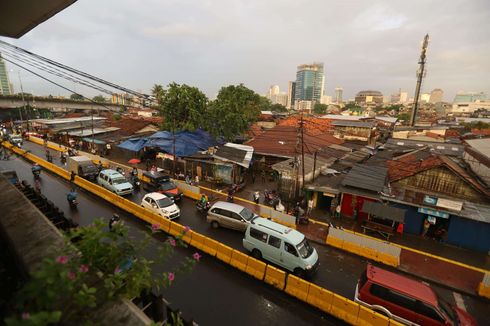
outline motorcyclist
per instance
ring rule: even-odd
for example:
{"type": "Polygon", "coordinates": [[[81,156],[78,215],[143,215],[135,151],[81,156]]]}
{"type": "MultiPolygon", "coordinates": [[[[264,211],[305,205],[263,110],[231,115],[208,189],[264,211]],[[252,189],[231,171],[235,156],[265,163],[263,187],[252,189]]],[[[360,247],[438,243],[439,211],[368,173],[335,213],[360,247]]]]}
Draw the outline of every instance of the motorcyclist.
{"type": "Polygon", "coordinates": [[[201,196],[199,203],[200,201],[200,203],[203,207],[208,203],[207,198],[204,194],[201,196]]]}
{"type": "Polygon", "coordinates": [[[33,174],[35,177],[39,177],[39,176],[41,172],[41,168],[36,162],[32,167],[31,169],[33,174]]]}
{"type": "Polygon", "coordinates": [[[77,192],[76,194],[75,188],[74,190],[73,187],[67,195],[67,199],[70,204],[75,201],[77,197],[77,192]]]}
{"type": "Polygon", "coordinates": [[[109,230],[112,231],[114,225],[120,221],[120,219],[119,215],[115,213],[111,218],[109,222],[109,230]]]}
{"type": "Polygon", "coordinates": [[[256,204],[259,204],[260,196],[260,195],[259,191],[255,191],[253,195],[253,199],[256,204]]]}

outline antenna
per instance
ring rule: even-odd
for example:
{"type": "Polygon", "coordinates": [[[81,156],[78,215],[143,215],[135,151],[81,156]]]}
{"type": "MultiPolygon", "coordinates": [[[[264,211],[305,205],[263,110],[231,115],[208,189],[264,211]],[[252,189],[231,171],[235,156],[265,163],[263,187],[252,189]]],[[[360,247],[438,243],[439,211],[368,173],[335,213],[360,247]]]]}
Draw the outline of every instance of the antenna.
{"type": "Polygon", "coordinates": [[[416,74],[417,76],[417,81],[412,112],[410,122],[410,126],[414,127],[417,113],[420,94],[420,90],[422,82],[422,80],[425,76],[425,72],[426,54],[427,49],[429,40],[429,36],[430,35],[426,34],[423,41],[422,46],[419,62],[418,61],[419,67],[416,74]]]}

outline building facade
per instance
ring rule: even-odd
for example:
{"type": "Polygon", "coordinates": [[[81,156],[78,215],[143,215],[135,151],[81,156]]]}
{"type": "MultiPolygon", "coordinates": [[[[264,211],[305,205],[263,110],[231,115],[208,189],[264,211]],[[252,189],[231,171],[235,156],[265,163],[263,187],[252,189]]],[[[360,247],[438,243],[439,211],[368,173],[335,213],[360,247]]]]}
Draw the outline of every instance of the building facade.
{"type": "Polygon", "coordinates": [[[382,93],[378,91],[368,90],[364,91],[361,91],[357,93],[355,99],[355,103],[360,104],[382,104],[384,98],[382,93]]]}
{"type": "Polygon", "coordinates": [[[335,103],[339,104],[342,103],[343,89],[342,87],[336,87],[335,90],[335,103]]]}
{"type": "Polygon", "coordinates": [[[431,91],[430,96],[429,103],[433,103],[434,104],[440,102],[442,102],[443,94],[444,93],[442,89],[435,89],[431,91]]]}
{"type": "Polygon", "coordinates": [[[12,95],[13,91],[10,83],[8,74],[5,62],[3,60],[0,55],[0,95],[12,95]]]}
{"type": "Polygon", "coordinates": [[[294,109],[295,98],[296,82],[292,81],[291,80],[288,84],[287,103],[288,104],[286,106],[289,110],[294,109]]]}
{"type": "Polygon", "coordinates": [[[324,68],[323,63],[314,63],[312,64],[304,64],[297,67],[296,81],[295,94],[295,101],[306,101],[315,102],[319,103],[324,92],[324,85],[325,81],[324,72],[324,68]]]}

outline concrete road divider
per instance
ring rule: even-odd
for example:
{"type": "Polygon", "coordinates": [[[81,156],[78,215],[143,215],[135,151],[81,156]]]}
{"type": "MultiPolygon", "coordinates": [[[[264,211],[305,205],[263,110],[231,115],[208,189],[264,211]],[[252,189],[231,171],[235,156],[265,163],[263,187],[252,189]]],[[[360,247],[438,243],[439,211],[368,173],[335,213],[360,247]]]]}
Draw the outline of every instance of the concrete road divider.
{"type": "Polygon", "coordinates": [[[267,265],[266,268],[264,281],[268,284],[269,284],[281,290],[283,290],[285,286],[286,274],[285,272],[281,270],[270,265],[267,265]]]}
{"type": "Polygon", "coordinates": [[[230,261],[230,265],[242,271],[246,272],[247,265],[249,256],[239,251],[235,250],[233,250],[231,259],[230,261]]]}
{"type": "Polygon", "coordinates": [[[359,311],[357,321],[357,325],[362,326],[362,325],[369,326],[389,326],[390,320],[389,318],[385,316],[371,310],[363,306],[359,305],[359,311]]]}
{"type": "Polygon", "coordinates": [[[194,233],[191,240],[190,245],[200,250],[203,250],[206,237],[203,235],[198,233],[194,233]]]}
{"type": "Polygon", "coordinates": [[[314,284],[310,284],[307,297],[306,302],[315,307],[321,310],[326,313],[330,313],[333,297],[333,292],[327,290],[321,287],[314,284]]]}
{"type": "Polygon", "coordinates": [[[169,232],[170,234],[176,237],[181,237],[183,241],[190,244],[192,239],[192,236],[194,232],[191,230],[187,230],[185,229],[187,228],[182,225],[172,221],[170,223],[170,227],[169,232]]]}
{"type": "Polygon", "coordinates": [[[353,301],[336,294],[333,294],[331,310],[330,313],[334,316],[347,322],[352,325],[357,325],[357,320],[359,312],[359,304],[353,301]]]}
{"type": "Polygon", "coordinates": [[[478,290],[478,294],[481,296],[488,298],[490,298],[490,272],[486,272],[488,273],[485,273],[482,281],[479,285],[478,290]]]}
{"type": "Polygon", "coordinates": [[[305,302],[307,302],[308,292],[310,287],[310,283],[298,277],[291,274],[289,274],[287,278],[287,280],[285,292],[305,302]]]}
{"type": "Polygon", "coordinates": [[[252,257],[248,257],[247,266],[245,272],[250,275],[260,280],[263,280],[265,274],[265,270],[267,265],[263,262],[252,257]]]}
{"type": "Polygon", "coordinates": [[[219,242],[213,239],[206,237],[205,236],[204,245],[202,251],[212,256],[215,256],[217,252],[218,245],[220,244],[219,242]]]}
{"type": "Polygon", "coordinates": [[[176,184],[178,188],[184,195],[185,196],[196,200],[200,199],[201,195],[200,188],[195,186],[189,185],[182,181],[173,179],[176,184]]]}
{"type": "Polygon", "coordinates": [[[233,252],[233,248],[232,248],[221,243],[217,246],[216,257],[219,259],[228,264],[230,264],[233,252]]]}

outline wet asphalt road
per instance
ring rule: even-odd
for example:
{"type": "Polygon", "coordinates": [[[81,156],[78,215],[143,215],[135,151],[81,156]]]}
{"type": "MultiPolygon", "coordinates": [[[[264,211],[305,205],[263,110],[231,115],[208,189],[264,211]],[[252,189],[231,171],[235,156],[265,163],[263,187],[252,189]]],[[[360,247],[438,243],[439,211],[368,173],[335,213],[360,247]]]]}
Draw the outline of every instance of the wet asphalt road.
{"type": "MultiPolygon", "coordinates": [[[[204,255],[199,263],[190,274],[178,275],[172,287],[163,291],[165,298],[175,307],[181,310],[186,317],[191,317],[201,325],[224,325],[232,323],[236,325],[343,325],[344,323],[318,310],[235,269],[215,259],[204,255]]],[[[79,204],[77,210],[71,210],[66,200],[66,194],[70,188],[69,183],[55,176],[43,171],[41,175],[41,192],[64,212],[66,216],[71,218],[81,225],[87,225],[95,218],[103,218],[108,222],[113,213],[117,212],[129,229],[130,236],[140,240],[145,232],[149,232],[149,225],[133,216],[82,190],[77,188],[79,204]]],[[[31,164],[13,154],[9,161],[0,161],[0,169],[10,169],[16,171],[20,180],[25,180],[32,185],[33,181],[31,170],[31,164]]],[[[158,263],[153,270],[155,274],[170,271],[185,257],[189,257],[196,251],[192,248],[187,249],[179,248],[174,257],[165,263],[158,263]]],[[[155,248],[168,238],[163,234],[158,234],[152,237],[152,242],[147,254],[151,258],[157,258],[155,248]]]]}
{"type": "MultiPolygon", "coordinates": [[[[367,264],[367,260],[361,257],[344,252],[331,247],[314,244],[314,246],[318,252],[321,263],[317,273],[310,281],[341,295],[348,298],[353,298],[357,280],[367,264]]],[[[242,247],[242,233],[236,231],[225,229],[212,229],[205,220],[205,216],[198,214],[194,206],[194,202],[189,199],[185,198],[182,202],[178,204],[181,210],[181,216],[178,222],[184,225],[188,225],[190,228],[219,241],[238,250],[245,251],[242,247]]],[[[462,300],[458,300],[459,305],[463,304],[465,309],[477,319],[481,325],[488,324],[487,320],[488,302],[479,298],[472,297],[464,294],[458,294],[449,289],[436,285],[432,285],[438,294],[451,304],[456,304],[455,296],[461,296],[462,300]]],[[[24,149],[29,150],[34,154],[43,158],[46,156],[42,146],[32,143],[26,141],[24,149]]],[[[139,203],[145,191],[141,191],[126,198],[139,203]]],[[[58,154],[52,150],[51,151],[55,156],[53,163],[60,165],[58,154]]],[[[64,210],[68,208],[65,200],[63,204],[60,208],[64,210]]],[[[221,269],[230,269],[228,265],[222,264],[221,269]]],[[[81,202],[80,208],[83,209],[85,203],[81,202]]],[[[176,288],[171,288],[169,293],[173,292],[176,288]]],[[[108,213],[104,216],[109,216],[113,213],[108,213]]],[[[84,217],[78,216],[79,220],[84,217]]],[[[77,211],[73,213],[77,216],[77,211]]],[[[82,221],[78,223],[84,224],[82,221]]],[[[209,281],[207,277],[205,281],[209,281]]],[[[220,283],[224,283],[221,279],[220,283]]]]}

